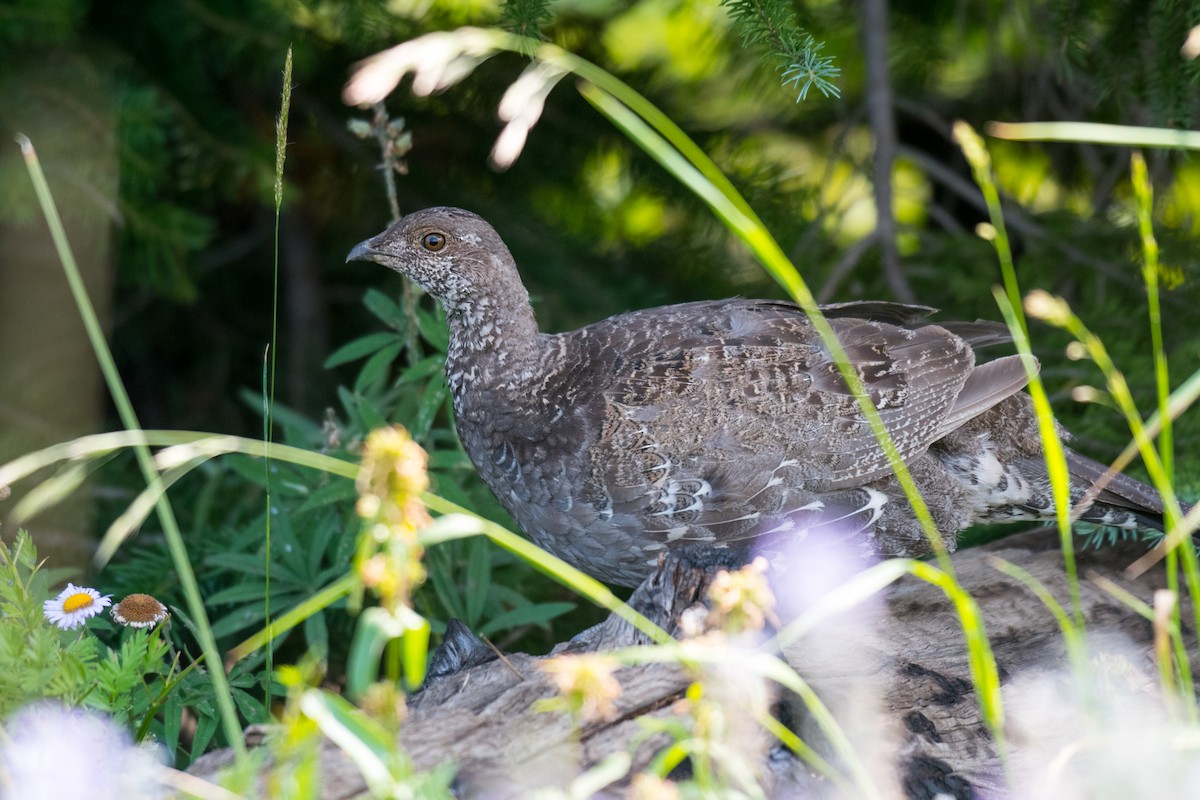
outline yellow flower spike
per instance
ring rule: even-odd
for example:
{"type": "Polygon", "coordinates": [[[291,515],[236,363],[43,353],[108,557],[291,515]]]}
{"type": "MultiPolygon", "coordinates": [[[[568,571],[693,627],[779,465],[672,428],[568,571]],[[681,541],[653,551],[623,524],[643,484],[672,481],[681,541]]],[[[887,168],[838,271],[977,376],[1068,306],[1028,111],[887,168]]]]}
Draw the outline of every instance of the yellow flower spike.
{"type": "Polygon", "coordinates": [[[377,429],[369,434],[364,445],[362,464],[356,484],[359,493],[358,512],[364,519],[377,519],[408,533],[427,525],[430,519],[419,496],[429,488],[426,453],[401,426],[377,429]]]}

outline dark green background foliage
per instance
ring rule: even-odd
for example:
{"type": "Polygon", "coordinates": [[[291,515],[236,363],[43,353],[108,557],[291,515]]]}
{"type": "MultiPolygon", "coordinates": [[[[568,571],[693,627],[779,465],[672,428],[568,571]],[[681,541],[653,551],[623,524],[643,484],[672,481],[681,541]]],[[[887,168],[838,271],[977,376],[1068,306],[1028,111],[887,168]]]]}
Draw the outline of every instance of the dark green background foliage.
{"type": "MultiPolygon", "coordinates": [[[[51,103],[72,80],[69,64],[85,64],[109,90],[120,181],[115,197],[76,181],[113,210],[116,282],[110,334],[144,426],[261,434],[262,375],[272,299],[274,130],[285,50],[294,47],[295,71],[280,239],[279,440],[352,458],[366,430],[385,421],[406,423],[430,451],[436,491],[500,520],[503,514],[477,479],[454,439],[438,363],[446,332],[428,299],[421,305],[420,360],[407,363],[399,276],[343,258],[353,244],[387,226],[389,214],[374,141],[355,137],[347,123],[370,113],[341,105],[340,89],[355,61],[418,34],[465,24],[500,24],[498,3],[342,0],[17,0],[0,7],[0,85],[30,104],[51,103]]],[[[1199,63],[1179,55],[1187,28],[1200,22],[1200,1],[1120,0],[987,3],[894,0],[887,29],[898,142],[895,172],[898,252],[916,298],[953,318],[999,319],[990,291],[1000,276],[993,249],[973,232],[985,217],[964,162],[949,137],[951,122],[1065,120],[1190,127],[1196,120],[1199,63]]],[[[396,175],[402,212],[440,204],[468,207],[491,220],[515,252],[545,330],[563,330],[631,308],[727,295],[782,296],[744,250],[698,201],[611,128],[565,83],[554,92],[517,165],[501,174],[487,168],[500,96],[525,65],[516,56],[500,56],[446,94],[420,100],[402,86],[387,103],[413,137],[405,175],[396,175]]],[[[766,41],[742,50],[743,31],[716,2],[566,0],[515,4],[502,19],[512,27],[530,19],[543,36],[620,75],[680,123],[735,181],[823,300],[889,296],[875,244],[859,244],[874,227],[861,5],[821,1],[770,4],[823,43],[840,97],[812,91],[798,103],[766,41]]],[[[1061,293],[1107,342],[1148,411],[1152,397],[1152,366],[1125,149],[992,142],[997,172],[1008,200],[1022,286],[1061,293]]],[[[207,465],[172,490],[222,644],[231,645],[262,625],[263,470],[259,463],[229,459],[207,465]]],[[[418,603],[438,623],[455,614],[509,643],[541,648],[580,627],[583,617],[546,628],[572,597],[478,541],[437,548],[428,555],[433,576],[418,603]]],[[[284,610],[348,569],[356,531],[351,486],[281,465],[273,476],[273,612],[284,610]]],[[[1185,154],[1149,154],[1157,195],[1156,225],[1173,288],[1164,297],[1166,345],[1177,377],[1200,365],[1200,167],[1185,154]]],[[[1037,325],[1032,333],[1057,410],[1085,452],[1110,459],[1129,436],[1115,411],[1071,402],[1071,388],[1102,381],[1093,364],[1066,360],[1063,336],[1037,325]]],[[[147,591],[178,604],[170,563],[150,523],[104,576],[104,592],[147,591]]],[[[348,616],[336,608],[313,618],[280,646],[293,655],[312,647],[330,656],[334,678],[350,633],[348,616]]],[[[99,474],[105,521],[120,512],[140,486],[130,461],[119,459],[99,474]]],[[[0,212],[22,225],[40,226],[19,173],[4,173],[0,212]]],[[[1181,481],[1195,495],[1196,413],[1178,428],[1181,481]]]]}

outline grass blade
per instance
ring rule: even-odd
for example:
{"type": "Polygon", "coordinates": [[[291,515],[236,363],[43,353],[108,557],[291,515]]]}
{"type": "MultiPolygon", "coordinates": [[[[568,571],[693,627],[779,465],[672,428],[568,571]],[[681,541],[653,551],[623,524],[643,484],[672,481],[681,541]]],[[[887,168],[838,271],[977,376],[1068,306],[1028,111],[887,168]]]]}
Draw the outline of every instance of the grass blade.
{"type": "MultiPolygon", "coordinates": [[[[140,430],[140,425],[109,348],[80,274],[55,204],[31,141],[19,134],[17,139],[75,301],[113,401],[123,425],[130,430],[140,430]]],[[[221,660],[195,576],[183,545],[182,534],[165,492],[158,497],[156,505],[157,514],[196,629],[198,639],[210,665],[220,665],[221,660]]],[[[241,731],[225,673],[216,666],[208,672],[213,684],[224,732],[239,762],[246,756],[241,731]]],[[[158,487],[162,480],[155,467],[149,448],[143,443],[133,448],[145,480],[150,487],[158,487]]]]}

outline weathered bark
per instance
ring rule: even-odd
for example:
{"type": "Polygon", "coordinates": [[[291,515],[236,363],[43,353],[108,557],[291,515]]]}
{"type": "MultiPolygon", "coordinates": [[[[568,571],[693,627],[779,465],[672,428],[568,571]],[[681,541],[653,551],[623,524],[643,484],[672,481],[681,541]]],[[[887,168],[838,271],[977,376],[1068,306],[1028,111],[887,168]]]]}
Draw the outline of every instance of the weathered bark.
{"type": "MultiPolygon", "coordinates": [[[[1079,682],[1057,680],[1069,670],[1065,645],[1053,616],[1023,585],[999,573],[988,560],[996,555],[1029,571],[1068,609],[1069,595],[1055,532],[1035,531],[953,556],[958,579],[980,605],[999,668],[1008,717],[1006,727],[1014,784],[1008,783],[974,695],[962,631],[952,605],[937,587],[906,577],[888,589],[870,609],[861,609],[822,626],[788,649],[787,659],[830,707],[885,797],[1029,797],[1048,759],[1060,754],[1062,738],[1080,734],[1080,710],[1071,696],[1079,682]]],[[[673,665],[624,667],[618,674],[622,687],[614,720],[578,726],[568,715],[533,710],[536,701],[556,694],[538,665],[544,658],[513,653],[497,660],[461,629],[439,655],[427,687],[412,696],[401,742],[419,767],[429,768],[452,758],[458,769],[457,788],[464,797],[520,797],[536,786],[561,785],[610,753],[634,751],[634,770],[646,764],[664,740],[652,737],[631,749],[631,739],[643,731],[638,718],[670,716],[693,676],[673,665]]],[[[1121,572],[1141,550],[1135,545],[1081,553],[1082,606],[1088,625],[1090,672],[1111,683],[1114,674],[1133,688],[1135,706],[1156,708],[1152,625],[1096,585],[1095,577],[1107,578],[1148,603],[1163,581],[1161,568],[1132,581],[1121,572]]],[[[682,611],[702,599],[713,570],[674,558],[635,593],[632,603],[665,627],[674,628],[682,611]]],[[[843,796],[778,744],[761,748],[760,778],[771,795],[782,798],[843,796]]],[[[323,750],[325,798],[353,797],[366,789],[354,766],[330,743],[323,750]]],[[[557,652],[589,652],[643,642],[625,622],[612,618],[559,648],[557,652]]],[[[799,702],[780,697],[775,711],[836,766],[837,759],[799,702]]],[[[194,773],[208,777],[228,761],[228,755],[210,754],[193,766],[194,773]]],[[[1055,796],[1088,796],[1057,789],[1055,796]]]]}

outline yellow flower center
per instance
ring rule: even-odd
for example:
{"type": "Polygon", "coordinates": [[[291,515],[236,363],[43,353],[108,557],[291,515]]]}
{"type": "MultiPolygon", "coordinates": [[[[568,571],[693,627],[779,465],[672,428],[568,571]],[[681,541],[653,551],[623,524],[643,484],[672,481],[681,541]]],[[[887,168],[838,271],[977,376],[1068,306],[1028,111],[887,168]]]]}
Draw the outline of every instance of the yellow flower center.
{"type": "Polygon", "coordinates": [[[87,593],[80,592],[72,595],[64,600],[63,605],[63,611],[67,613],[71,613],[90,606],[94,604],[94,599],[87,593]]]}

